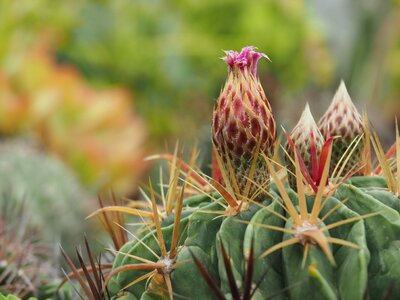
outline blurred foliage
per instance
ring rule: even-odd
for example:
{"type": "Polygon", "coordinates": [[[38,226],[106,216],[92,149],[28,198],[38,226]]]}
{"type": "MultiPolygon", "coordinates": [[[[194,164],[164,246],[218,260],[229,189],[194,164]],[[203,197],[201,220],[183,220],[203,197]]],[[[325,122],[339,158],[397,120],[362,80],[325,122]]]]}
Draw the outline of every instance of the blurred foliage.
{"type": "Polygon", "coordinates": [[[350,2],[354,15],[357,19],[352,23],[355,28],[354,38],[346,41],[351,47],[351,55],[344,53],[347,58],[347,71],[337,75],[344,77],[349,83],[349,89],[358,103],[359,108],[367,111],[384,144],[388,146],[392,143],[395,133],[393,124],[395,117],[400,118],[400,5],[400,1],[387,1],[374,0],[368,1],[350,2]]]}
{"type": "Polygon", "coordinates": [[[26,299],[33,294],[37,295],[40,287],[48,284],[45,277],[55,279],[57,272],[53,265],[54,261],[52,261],[51,256],[52,251],[39,242],[40,238],[34,227],[29,222],[28,212],[24,210],[24,206],[22,201],[2,201],[8,195],[0,194],[0,278],[0,299],[14,299],[12,298],[2,298],[2,293],[12,293],[26,299]]]}
{"type": "Polygon", "coordinates": [[[387,53],[384,57],[384,66],[383,70],[387,70],[385,76],[381,79],[380,84],[385,97],[392,104],[387,108],[390,112],[400,118],[400,29],[400,1],[396,8],[390,11],[389,17],[385,25],[385,29],[388,31],[387,38],[389,44],[387,48],[387,53]]]}
{"type": "Polygon", "coordinates": [[[69,296],[71,293],[71,286],[67,285],[58,291],[58,287],[62,279],[59,273],[59,267],[57,267],[55,261],[52,256],[53,252],[52,249],[43,245],[31,225],[27,222],[26,213],[23,209],[23,205],[17,201],[13,203],[2,203],[2,210],[0,213],[0,300],[15,300],[26,299],[30,300],[41,299],[74,299],[69,296]],[[31,295],[37,297],[32,299],[31,295]]]}
{"type": "Polygon", "coordinates": [[[108,189],[112,186],[116,192],[125,194],[132,191],[144,169],[142,158],[144,154],[145,127],[142,121],[132,112],[129,92],[121,88],[106,89],[96,90],[89,86],[75,69],[69,66],[55,64],[52,57],[42,40],[35,45],[31,45],[24,56],[18,56],[18,60],[11,65],[4,66],[0,74],[0,133],[11,134],[29,132],[39,139],[48,151],[58,154],[65,161],[79,174],[82,180],[96,190],[108,189]]]}
{"type": "Polygon", "coordinates": [[[331,80],[332,64],[323,41],[307,12],[304,1],[236,1],[232,0],[216,1],[211,0],[169,1],[154,0],[78,1],[58,2],[46,0],[33,1],[28,4],[16,1],[5,0],[0,8],[0,24],[2,28],[1,45],[8,45],[7,53],[25,43],[25,37],[45,30],[54,33],[58,60],[75,63],[92,81],[100,84],[121,82],[135,90],[135,104],[148,122],[152,137],[161,138],[168,134],[197,134],[198,125],[209,121],[213,98],[217,96],[225,75],[225,68],[217,58],[223,55],[222,49],[238,49],[247,45],[256,45],[272,59],[273,63],[262,67],[264,74],[271,85],[287,94],[309,83],[324,85],[331,80]]]}
{"type": "Polygon", "coordinates": [[[157,137],[170,133],[189,134],[197,133],[196,129],[199,123],[208,123],[213,100],[217,96],[225,76],[225,67],[217,58],[223,56],[222,49],[238,49],[247,45],[257,45],[260,51],[268,53],[273,62],[262,69],[268,69],[267,77],[271,77],[272,85],[280,85],[284,83],[285,91],[292,91],[311,81],[321,85],[329,82],[332,67],[322,39],[307,16],[304,3],[291,1],[235,1],[231,0],[217,1],[210,0],[198,1],[130,1],[118,0],[87,4],[80,13],[81,21],[59,52],[61,58],[72,61],[80,66],[87,75],[98,80],[116,81],[128,84],[136,91],[138,109],[144,113],[149,123],[151,133],[157,137]],[[101,25],[94,21],[102,19],[101,25]]]}

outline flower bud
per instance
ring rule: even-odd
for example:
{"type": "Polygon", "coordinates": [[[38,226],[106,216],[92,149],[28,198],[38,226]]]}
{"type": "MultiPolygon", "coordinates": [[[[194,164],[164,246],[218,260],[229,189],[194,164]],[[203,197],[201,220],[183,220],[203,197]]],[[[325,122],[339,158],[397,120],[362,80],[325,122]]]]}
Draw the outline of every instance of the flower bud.
{"type": "MultiPolygon", "coordinates": [[[[318,164],[321,151],[324,144],[324,139],[313,117],[308,104],[307,104],[303,112],[299,121],[292,131],[290,137],[294,145],[301,157],[307,170],[311,177],[317,177],[318,164]],[[314,167],[313,164],[313,159],[314,161],[314,167]]],[[[295,174],[295,167],[290,159],[287,157],[287,169],[293,173],[288,172],[288,179],[291,187],[295,188],[296,184],[296,178],[291,173],[295,174]]],[[[285,145],[285,149],[287,153],[294,162],[295,159],[294,152],[288,141],[285,145]]]]}
{"type": "MultiPolygon", "coordinates": [[[[225,165],[225,169],[229,169],[228,161],[233,168],[240,191],[243,192],[248,181],[249,171],[254,159],[257,159],[257,169],[252,180],[259,185],[265,184],[269,178],[269,174],[263,158],[262,153],[270,157],[272,153],[276,136],[276,127],[270,105],[257,76],[257,61],[267,55],[256,52],[254,47],[244,47],[240,53],[233,51],[227,51],[224,59],[228,66],[228,76],[214,109],[212,130],[213,142],[218,153],[225,165]]],[[[251,197],[257,189],[257,185],[252,184],[248,197],[251,197]]]]}
{"type": "MultiPolygon", "coordinates": [[[[328,109],[319,121],[319,129],[324,136],[329,135],[336,138],[334,139],[332,151],[332,158],[330,170],[331,174],[348,148],[354,143],[356,138],[363,134],[364,128],[362,117],[357,110],[350,97],[343,81],[341,81],[340,85],[328,109]]],[[[341,175],[345,175],[353,169],[361,166],[363,143],[364,144],[362,139],[355,148],[351,156],[345,166],[341,175]]],[[[353,150],[349,149],[348,154],[353,150]]],[[[344,159],[342,161],[343,164],[344,159]]]]}

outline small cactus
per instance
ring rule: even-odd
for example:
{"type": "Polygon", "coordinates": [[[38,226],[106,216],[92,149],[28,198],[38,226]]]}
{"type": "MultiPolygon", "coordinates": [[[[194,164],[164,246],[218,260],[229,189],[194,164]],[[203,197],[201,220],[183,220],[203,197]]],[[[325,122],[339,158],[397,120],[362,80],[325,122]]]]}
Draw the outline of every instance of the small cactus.
{"type": "MultiPolygon", "coordinates": [[[[47,155],[39,150],[32,141],[16,139],[1,141],[0,146],[0,187],[0,194],[7,192],[7,197],[0,198],[0,204],[24,200],[26,208],[30,213],[31,226],[38,228],[40,238],[46,243],[63,242],[74,240],[82,231],[93,232],[93,227],[83,219],[92,208],[90,193],[83,189],[72,172],[61,162],[55,158],[47,155]]],[[[70,246],[66,245],[67,251],[74,250],[70,246]]]]}
{"type": "MultiPolygon", "coordinates": [[[[0,299],[5,299],[1,293],[11,294],[26,299],[30,296],[35,296],[45,298],[52,296],[53,292],[60,281],[57,274],[57,269],[53,267],[54,261],[51,249],[45,244],[40,241],[39,235],[37,230],[30,222],[29,213],[21,200],[9,202],[10,198],[8,192],[2,191],[0,198],[6,200],[5,202],[1,201],[0,210],[0,299]]],[[[15,299],[10,296],[6,299],[15,299]]]]}
{"type": "Polygon", "coordinates": [[[256,52],[254,47],[244,47],[240,53],[233,51],[227,51],[224,59],[228,66],[228,76],[214,109],[212,133],[215,149],[223,161],[225,169],[230,170],[229,162],[234,170],[234,174],[239,190],[245,191],[253,161],[256,160],[257,169],[252,179],[256,182],[251,187],[248,195],[251,199],[257,189],[257,185],[265,185],[269,178],[262,154],[271,156],[276,138],[276,126],[270,105],[257,76],[257,64],[259,59],[267,56],[261,53],[256,52]]]}

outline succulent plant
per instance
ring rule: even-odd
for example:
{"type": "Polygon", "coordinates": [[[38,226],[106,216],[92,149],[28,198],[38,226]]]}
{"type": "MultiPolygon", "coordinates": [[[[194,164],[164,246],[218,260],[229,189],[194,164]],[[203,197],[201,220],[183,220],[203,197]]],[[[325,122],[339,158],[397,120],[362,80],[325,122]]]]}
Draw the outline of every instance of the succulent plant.
{"type": "Polygon", "coordinates": [[[24,201],[25,209],[29,214],[29,226],[37,228],[39,238],[45,243],[67,242],[66,248],[71,251],[70,241],[74,240],[85,231],[92,232],[94,228],[83,220],[92,209],[91,198],[90,194],[81,187],[73,173],[57,159],[49,156],[42,152],[29,140],[5,140],[0,143],[0,184],[0,194],[7,195],[0,198],[0,204],[24,201]]]}
{"type": "MultiPolygon", "coordinates": [[[[30,222],[29,214],[26,208],[26,204],[21,201],[10,201],[9,195],[6,191],[2,191],[1,198],[8,201],[2,201],[0,208],[0,299],[3,299],[1,293],[10,294],[26,299],[31,296],[51,297],[54,293],[59,279],[57,270],[53,267],[55,262],[51,249],[48,245],[40,241],[40,236],[37,230],[30,222]]],[[[8,297],[7,299],[15,299],[8,297]]]]}
{"type": "MultiPolygon", "coordinates": [[[[108,272],[103,286],[107,286],[111,299],[268,299],[273,297],[280,299],[395,299],[400,292],[400,175],[400,136],[397,130],[396,144],[385,154],[375,133],[351,114],[350,118],[357,119],[357,126],[347,127],[342,137],[353,138],[340,152],[334,142],[337,133],[330,125],[324,140],[307,107],[298,125],[287,138],[286,151],[290,158],[293,185],[288,187],[282,165],[272,157],[275,134],[275,124],[270,108],[264,118],[258,115],[254,103],[267,106],[263,96],[251,101],[245,90],[259,96],[264,94],[254,76],[255,63],[260,56],[253,48],[244,48],[241,53],[227,52],[226,60],[230,66],[228,79],[215,108],[213,126],[214,152],[222,178],[211,178],[201,172],[192,164],[185,164],[175,150],[174,155],[156,155],[151,158],[165,158],[169,165],[169,177],[167,185],[162,176],[159,185],[162,189],[158,194],[150,184],[144,201],[132,203],[128,206],[110,206],[99,209],[92,215],[115,212],[130,214],[137,218],[138,223],[122,225],[132,238],[116,251],[112,269],[108,272]],[[361,162],[352,157],[363,137],[361,128],[370,139],[379,161],[380,172],[363,176],[353,176],[361,162]],[[252,132],[251,120],[264,129],[252,132]],[[247,107],[240,114],[235,107],[247,107]],[[246,139],[239,139],[240,133],[245,133],[246,139]],[[229,129],[233,123],[238,132],[229,129]],[[250,148],[249,139],[255,140],[250,148]]],[[[343,99],[344,87],[342,83],[336,98],[343,99]]],[[[341,109],[328,114],[323,120],[328,120],[341,109]]],[[[334,123],[343,126],[350,121],[334,123]]],[[[342,118],[349,118],[350,109],[342,118]]]]}

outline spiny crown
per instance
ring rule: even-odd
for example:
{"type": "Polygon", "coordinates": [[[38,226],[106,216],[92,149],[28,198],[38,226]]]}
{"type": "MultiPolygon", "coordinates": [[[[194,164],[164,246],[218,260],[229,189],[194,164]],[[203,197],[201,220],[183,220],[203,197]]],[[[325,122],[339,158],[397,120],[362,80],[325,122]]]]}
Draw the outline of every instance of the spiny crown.
{"type": "Polygon", "coordinates": [[[362,118],[352,101],[343,81],[341,81],[338,89],[334,96],[332,101],[327,111],[321,118],[319,122],[319,127],[323,135],[329,132],[333,136],[340,136],[346,139],[354,139],[355,137],[363,132],[363,123],[362,118]]]}

